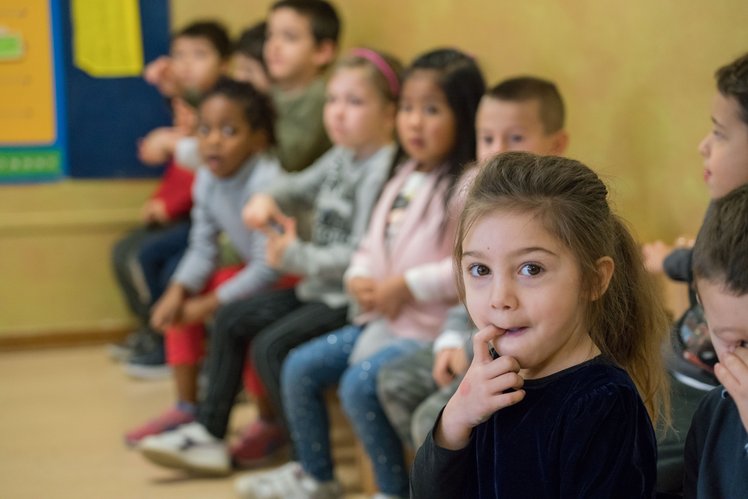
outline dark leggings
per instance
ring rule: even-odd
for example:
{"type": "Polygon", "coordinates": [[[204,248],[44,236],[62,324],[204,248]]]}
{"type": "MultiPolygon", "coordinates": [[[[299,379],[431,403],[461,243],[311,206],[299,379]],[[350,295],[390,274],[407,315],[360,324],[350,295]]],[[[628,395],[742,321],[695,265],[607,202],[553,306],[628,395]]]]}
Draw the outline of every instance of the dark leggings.
{"type": "Polygon", "coordinates": [[[271,291],[221,307],[216,314],[209,352],[209,386],[205,397],[200,406],[198,419],[216,438],[224,438],[227,430],[231,409],[240,386],[248,348],[251,349],[253,366],[262,381],[270,401],[278,416],[283,417],[280,378],[283,361],[291,349],[313,338],[341,327],[346,323],[347,307],[332,308],[321,302],[304,302],[298,299],[293,289],[271,291]]]}
{"type": "Polygon", "coordinates": [[[174,224],[146,239],[141,245],[138,254],[138,260],[142,269],[144,278],[150,292],[151,306],[157,301],[166,289],[175,270],[186,250],[188,245],[190,228],[190,220],[185,220],[174,224]]]}

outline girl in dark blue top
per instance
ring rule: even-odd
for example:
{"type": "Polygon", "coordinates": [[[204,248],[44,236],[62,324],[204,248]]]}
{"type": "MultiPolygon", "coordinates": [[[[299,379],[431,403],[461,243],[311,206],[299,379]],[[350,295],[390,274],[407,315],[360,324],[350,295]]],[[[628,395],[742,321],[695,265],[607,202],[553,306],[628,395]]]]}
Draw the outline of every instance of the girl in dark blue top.
{"type": "Polygon", "coordinates": [[[667,385],[660,352],[668,319],[643,265],[635,241],[607,203],[607,188],[593,171],[574,160],[510,152],[487,161],[471,186],[459,225],[454,263],[462,297],[479,332],[473,337],[474,359],[455,395],[451,398],[417,456],[412,473],[412,498],[637,498],[653,496],[656,476],[656,444],[652,424],[660,409],[667,409],[667,385]]]}

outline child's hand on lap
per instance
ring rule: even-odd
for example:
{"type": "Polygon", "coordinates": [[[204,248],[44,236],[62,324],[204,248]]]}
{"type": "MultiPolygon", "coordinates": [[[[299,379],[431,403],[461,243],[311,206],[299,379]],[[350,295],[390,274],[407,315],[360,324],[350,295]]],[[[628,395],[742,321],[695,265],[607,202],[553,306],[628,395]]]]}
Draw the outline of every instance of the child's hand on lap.
{"type": "Polygon", "coordinates": [[[179,319],[180,323],[189,324],[203,322],[216,311],[219,305],[217,297],[215,293],[207,293],[207,294],[189,298],[184,301],[179,319]]]}
{"type": "Polygon", "coordinates": [[[457,391],[444,408],[441,419],[436,429],[435,440],[438,445],[445,448],[455,450],[464,448],[469,442],[472,429],[489,418],[496,411],[520,402],[526,394],[521,388],[525,380],[519,375],[520,366],[516,359],[505,355],[494,360],[489,352],[489,342],[505,332],[492,325],[488,325],[473,336],[474,357],[457,391]],[[516,391],[507,392],[510,388],[516,391]]]}
{"type": "Polygon", "coordinates": [[[354,277],[349,280],[347,286],[349,292],[354,298],[363,312],[367,312],[373,310],[376,304],[375,299],[376,283],[372,278],[366,277],[354,277]]]}
{"type": "Polygon", "coordinates": [[[432,372],[432,376],[438,387],[442,388],[452,383],[457,376],[464,374],[467,370],[469,361],[463,348],[449,348],[439,351],[436,355],[432,372]]]}
{"type": "Polygon", "coordinates": [[[382,281],[376,286],[375,293],[375,308],[380,311],[383,315],[390,319],[396,318],[402,308],[403,305],[413,300],[413,296],[411,293],[403,276],[395,276],[382,281]]]}
{"type": "Polygon", "coordinates": [[[166,328],[180,321],[181,320],[182,310],[186,295],[186,291],[181,285],[173,284],[166,291],[156,303],[153,307],[150,320],[151,326],[158,331],[162,331],[166,328]]]}
{"type": "Polygon", "coordinates": [[[739,347],[734,350],[735,351],[724,356],[725,358],[715,365],[715,373],[719,381],[724,387],[733,399],[738,409],[744,427],[748,432],[748,348],[744,347],[739,347]]]}
{"type": "Polygon", "coordinates": [[[165,203],[160,199],[152,199],[145,202],[141,211],[141,217],[146,224],[155,223],[164,225],[169,221],[169,215],[166,209],[165,203]]]}

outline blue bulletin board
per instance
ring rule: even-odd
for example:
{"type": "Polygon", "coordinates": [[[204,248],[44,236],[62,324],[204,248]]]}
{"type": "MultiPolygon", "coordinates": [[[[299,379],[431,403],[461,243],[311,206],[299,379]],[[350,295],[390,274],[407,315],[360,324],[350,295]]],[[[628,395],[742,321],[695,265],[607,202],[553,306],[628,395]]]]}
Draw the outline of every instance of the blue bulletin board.
{"type": "Polygon", "coordinates": [[[171,124],[170,108],[167,101],[151,86],[144,81],[139,71],[143,64],[169,52],[170,33],[168,0],[63,0],[63,39],[65,43],[65,68],[68,108],[67,124],[69,132],[68,148],[69,176],[84,178],[152,177],[161,175],[162,169],[146,167],[139,162],[136,153],[137,141],[153,128],[171,124]],[[140,67],[127,68],[133,57],[126,54],[116,55],[122,47],[114,44],[123,41],[121,31],[129,29],[127,23],[122,22],[122,12],[132,16],[132,3],[137,10],[142,50],[140,67]],[[82,46],[86,42],[96,44],[90,50],[82,46]],[[81,39],[81,31],[88,39],[81,39]],[[109,59],[114,64],[106,66],[109,59]]]}
{"type": "Polygon", "coordinates": [[[171,124],[169,103],[141,77],[143,64],[169,52],[169,0],[3,0],[3,7],[0,11],[0,78],[16,86],[9,94],[15,98],[0,100],[0,148],[0,183],[56,180],[65,177],[90,178],[126,178],[159,176],[163,171],[142,165],[136,157],[137,140],[153,128],[171,124]]]}

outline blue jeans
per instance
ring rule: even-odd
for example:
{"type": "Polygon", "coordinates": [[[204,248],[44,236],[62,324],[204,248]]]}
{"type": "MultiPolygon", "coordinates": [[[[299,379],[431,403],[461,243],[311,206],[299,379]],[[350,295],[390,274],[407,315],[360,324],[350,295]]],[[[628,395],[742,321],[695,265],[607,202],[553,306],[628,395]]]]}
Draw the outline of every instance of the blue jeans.
{"type": "Polygon", "coordinates": [[[421,347],[422,343],[411,340],[400,340],[384,348],[360,363],[349,366],[348,361],[354,345],[363,330],[361,326],[349,325],[310,341],[291,351],[283,366],[281,379],[284,407],[296,454],[305,471],[321,482],[333,479],[333,468],[329,438],[329,421],[324,399],[324,390],[338,383],[338,394],[348,418],[372,461],[377,484],[381,492],[405,497],[409,494],[407,469],[405,465],[401,441],[379,404],[376,391],[377,373],[382,366],[421,347]]]}
{"type": "Polygon", "coordinates": [[[191,225],[189,220],[177,222],[144,241],[138,253],[138,258],[151,298],[151,307],[159,299],[168,286],[171,278],[188,246],[190,229],[191,225]]]}

